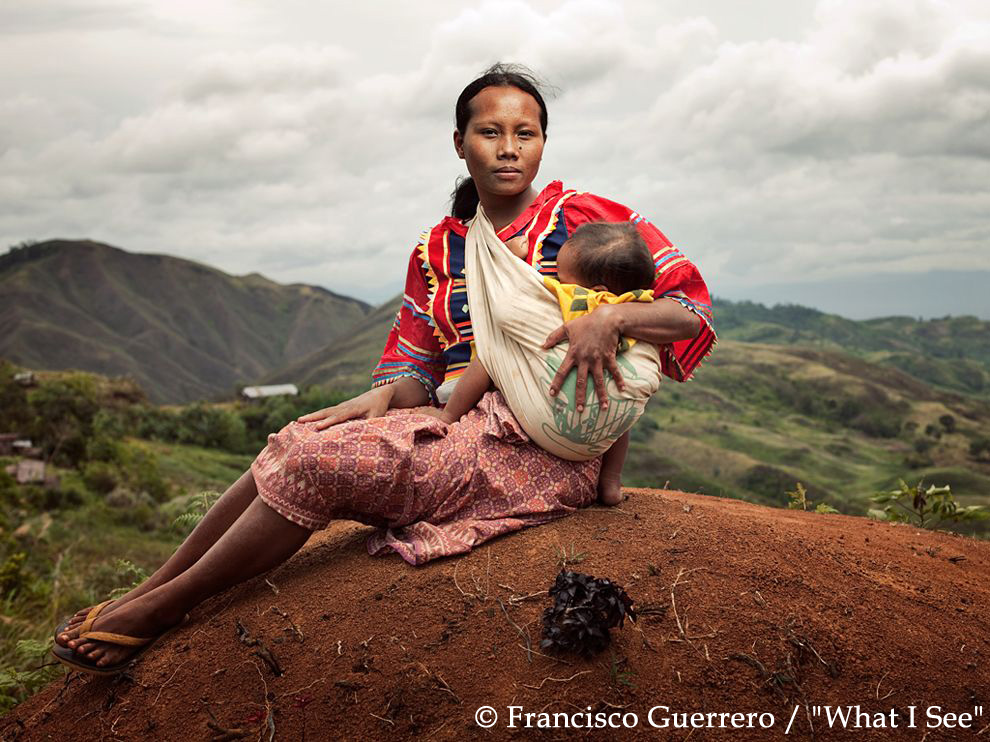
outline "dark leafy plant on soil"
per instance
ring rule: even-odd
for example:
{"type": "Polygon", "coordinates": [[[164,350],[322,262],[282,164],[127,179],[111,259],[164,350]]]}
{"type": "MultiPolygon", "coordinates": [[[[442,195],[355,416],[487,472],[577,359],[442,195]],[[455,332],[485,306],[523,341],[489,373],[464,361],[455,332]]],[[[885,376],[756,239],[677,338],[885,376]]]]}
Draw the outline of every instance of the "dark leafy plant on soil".
{"type": "Polygon", "coordinates": [[[949,485],[939,487],[933,484],[926,488],[921,480],[912,488],[902,478],[897,489],[876,493],[869,498],[874,502],[885,506],[882,510],[870,509],[868,514],[872,518],[897,522],[909,522],[921,527],[934,529],[943,522],[968,522],[990,518],[990,511],[981,505],[961,506],[955,501],[949,485]]]}
{"type": "Polygon", "coordinates": [[[626,616],[635,621],[636,615],[632,607],[633,601],[622,588],[609,580],[571,571],[560,571],[548,592],[554,603],[543,612],[543,638],[540,645],[542,649],[577,653],[590,656],[606,648],[611,640],[609,630],[616,626],[622,627],[626,616]]]}

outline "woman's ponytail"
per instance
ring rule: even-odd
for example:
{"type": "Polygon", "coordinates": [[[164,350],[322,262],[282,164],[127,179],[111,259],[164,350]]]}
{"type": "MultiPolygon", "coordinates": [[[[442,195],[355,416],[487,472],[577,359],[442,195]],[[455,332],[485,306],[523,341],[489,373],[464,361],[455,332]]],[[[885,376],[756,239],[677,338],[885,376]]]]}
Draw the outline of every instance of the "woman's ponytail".
{"type": "Polygon", "coordinates": [[[451,213],[453,217],[463,220],[471,219],[475,216],[480,199],[477,189],[471,177],[459,177],[455,183],[455,188],[451,196],[452,202],[451,213]]]}

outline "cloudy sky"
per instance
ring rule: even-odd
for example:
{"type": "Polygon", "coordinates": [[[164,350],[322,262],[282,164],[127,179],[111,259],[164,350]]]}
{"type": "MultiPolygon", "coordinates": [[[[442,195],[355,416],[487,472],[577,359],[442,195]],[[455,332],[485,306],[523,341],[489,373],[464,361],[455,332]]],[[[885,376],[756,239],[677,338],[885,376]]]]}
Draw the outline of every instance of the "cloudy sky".
{"type": "Polygon", "coordinates": [[[90,237],[135,252],[163,252],[204,262],[235,274],[259,272],[278,281],[313,283],[375,303],[398,293],[410,249],[422,229],[439,221],[461,164],[451,146],[453,100],[465,84],[496,59],[527,63],[556,87],[539,186],[554,179],[619,200],[649,217],[700,266],[716,296],[799,302],[858,317],[900,313],[929,316],[968,312],[990,318],[990,6],[985,0],[750,0],[529,0],[333,3],[292,0],[4,0],[0,7],[0,248],[30,239],[90,237]]]}

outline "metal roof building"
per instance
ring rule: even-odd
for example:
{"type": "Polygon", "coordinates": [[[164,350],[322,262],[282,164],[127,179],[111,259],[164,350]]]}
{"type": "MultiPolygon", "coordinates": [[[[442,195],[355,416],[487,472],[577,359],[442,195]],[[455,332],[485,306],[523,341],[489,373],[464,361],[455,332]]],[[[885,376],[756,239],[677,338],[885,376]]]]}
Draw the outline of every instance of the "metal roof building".
{"type": "Polygon", "coordinates": [[[283,385],[253,386],[243,388],[241,392],[242,396],[248,399],[257,399],[269,397],[286,395],[295,396],[299,394],[298,388],[293,384],[281,384],[283,385]]]}

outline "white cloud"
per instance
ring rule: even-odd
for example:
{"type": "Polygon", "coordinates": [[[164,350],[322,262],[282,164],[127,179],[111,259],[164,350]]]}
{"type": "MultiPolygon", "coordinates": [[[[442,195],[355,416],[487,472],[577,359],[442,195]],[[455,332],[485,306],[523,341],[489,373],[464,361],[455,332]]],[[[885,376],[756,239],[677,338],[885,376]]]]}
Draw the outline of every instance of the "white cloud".
{"type": "MultiPolygon", "coordinates": [[[[422,228],[438,220],[460,164],[450,146],[454,98],[475,73],[496,59],[526,62],[561,89],[550,105],[550,135],[542,176],[623,201],[646,214],[702,266],[713,289],[793,282],[894,271],[985,268],[990,150],[990,16],[976,3],[923,0],[823,0],[806,27],[783,37],[741,37],[729,6],[690,4],[692,16],[661,15],[655,4],[612,0],[543,1],[489,0],[469,9],[450,3],[395,13],[373,26],[360,9],[347,13],[212,1],[198,27],[183,6],[136,5],[124,20],[135,29],[121,39],[120,70],[110,70],[105,46],[91,68],[84,54],[71,91],[54,77],[46,61],[27,72],[33,88],[0,76],[0,240],[88,235],[132,250],[174,252],[239,274],[258,270],[278,280],[315,282],[340,292],[384,299],[400,285],[408,251],[422,228]],[[144,41],[159,52],[142,89],[134,51],[144,41]]],[[[19,37],[31,33],[34,45],[57,42],[65,55],[84,49],[87,34],[107,34],[108,5],[76,5],[59,24],[26,4],[8,13],[19,37]],[[75,22],[79,48],[66,40],[75,22]]]]}

